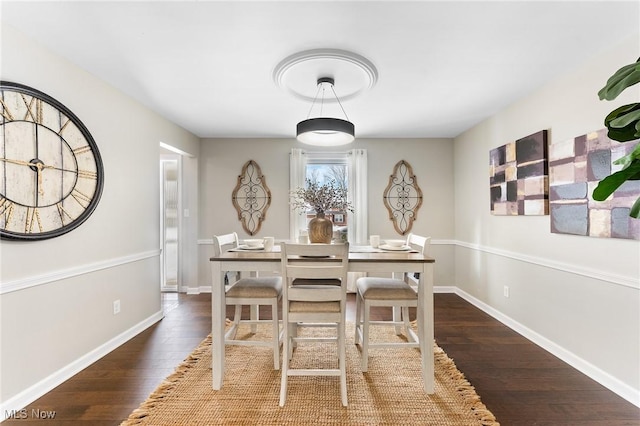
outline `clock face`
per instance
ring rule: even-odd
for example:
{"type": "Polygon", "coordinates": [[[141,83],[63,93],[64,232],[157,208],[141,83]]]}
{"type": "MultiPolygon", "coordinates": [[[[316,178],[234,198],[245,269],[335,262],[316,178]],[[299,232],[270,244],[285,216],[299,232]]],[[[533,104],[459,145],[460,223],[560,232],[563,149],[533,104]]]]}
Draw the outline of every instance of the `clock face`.
{"type": "Polygon", "coordinates": [[[55,237],[71,231],[85,221],[96,207],[101,195],[103,186],[103,165],[97,146],[90,133],[79,119],[62,104],[44,93],[20,84],[0,81],[0,239],[38,240],[55,237]]]}

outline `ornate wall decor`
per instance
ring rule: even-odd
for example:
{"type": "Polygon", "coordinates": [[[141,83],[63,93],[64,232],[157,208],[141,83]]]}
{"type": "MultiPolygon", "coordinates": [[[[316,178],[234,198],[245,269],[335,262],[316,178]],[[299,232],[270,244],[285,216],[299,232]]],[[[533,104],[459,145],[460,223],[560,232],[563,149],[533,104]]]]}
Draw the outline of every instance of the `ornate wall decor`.
{"type": "Polygon", "coordinates": [[[547,129],[538,132],[501,146],[490,151],[490,198],[491,214],[496,215],[549,215],[547,144],[547,129]]]}
{"type": "Polygon", "coordinates": [[[629,180],[622,184],[619,189],[604,202],[595,202],[592,196],[593,190],[600,180],[621,168],[615,161],[633,151],[636,141],[622,143],[609,139],[606,128],[563,141],[549,144],[550,208],[551,232],[556,233],[605,238],[619,238],[640,240],[640,221],[629,216],[631,207],[640,193],[640,180],[629,180]]]}
{"type": "Polygon", "coordinates": [[[271,194],[260,168],[255,161],[249,160],[243,167],[241,173],[238,177],[237,184],[232,193],[232,202],[238,214],[238,218],[242,223],[243,229],[251,236],[255,235],[260,230],[262,222],[266,219],[266,213],[271,201],[271,194]]]}
{"type": "Polygon", "coordinates": [[[412,227],[413,221],[417,219],[417,212],[422,203],[422,192],[417,183],[417,180],[410,165],[406,161],[402,160],[395,165],[395,166],[389,179],[389,183],[384,192],[383,198],[385,206],[389,213],[389,218],[392,220],[395,230],[402,235],[408,234],[412,227]]]}

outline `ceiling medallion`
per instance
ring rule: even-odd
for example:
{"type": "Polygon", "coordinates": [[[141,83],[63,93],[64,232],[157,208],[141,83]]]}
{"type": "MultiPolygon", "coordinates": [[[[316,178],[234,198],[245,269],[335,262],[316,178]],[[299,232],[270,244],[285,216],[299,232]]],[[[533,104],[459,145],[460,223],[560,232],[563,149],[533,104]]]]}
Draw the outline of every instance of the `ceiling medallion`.
{"type": "MultiPolygon", "coordinates": [[[[362,56],[352,52],[336,49],[314,49],[293,54],[281,61],[275,68],[273,72],[273,80],[277,86],[298,98],[313,103],[317,93],[315,82],[320,78],[329,77],[340,83],[338,89],[340,95],[340,99],[344,101],[354,98],[363,92],[374,87],[378,79],[378,71],[371,61],[362,56]]],[[[337,102],[327,98],[326,102],[337,102]]]]}

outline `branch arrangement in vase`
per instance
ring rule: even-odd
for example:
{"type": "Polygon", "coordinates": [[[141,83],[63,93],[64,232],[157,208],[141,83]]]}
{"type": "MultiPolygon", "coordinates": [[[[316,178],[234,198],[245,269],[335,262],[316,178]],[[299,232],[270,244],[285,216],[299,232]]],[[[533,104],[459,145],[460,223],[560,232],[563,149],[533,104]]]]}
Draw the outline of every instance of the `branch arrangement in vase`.
{"type": "Polygon", "coordinates": [[[319,182],[306,179],[306,185],[304,188],[300,187],[290,192],[290,204],[294,210],[298,210],[302,214],[309,210],[314,210],[316,214],[323,213],[327,211],[346,211],[353,212],[353,205],[348,201],[347,194],[347,188],[338,184],[334,179],[324,184],[320,184],[319,182]]]}

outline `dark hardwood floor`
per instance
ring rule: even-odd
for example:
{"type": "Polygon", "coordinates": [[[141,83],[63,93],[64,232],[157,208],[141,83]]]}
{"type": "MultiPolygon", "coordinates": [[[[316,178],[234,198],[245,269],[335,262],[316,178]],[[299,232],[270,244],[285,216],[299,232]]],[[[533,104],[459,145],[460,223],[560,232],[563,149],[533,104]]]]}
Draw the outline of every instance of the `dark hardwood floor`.
{"type": "MultiPolygon", "coordinates": [[[[527,340],[454,294],[435,294],[435,333],[437,342],[455,362],[502,425],[640,425],[640,409],[631,404],[527,340]]],[[[2,425],[117,425],[129,415],[155,388],[210,332],[210,294],[188,295],[166,294],[164,298],[166,317],[159,322],[28,406],[26,419],[5,420],[2,425]],[[55,411],[55,417],[52,421],[32,418],[32,410],[55,411]]],[[[349,315],[353,321],[354,302],[351,295],[349,315]]],[[[389,315],[389,311],[382,310],[377,313],[381,318],[389,315]]]]}

